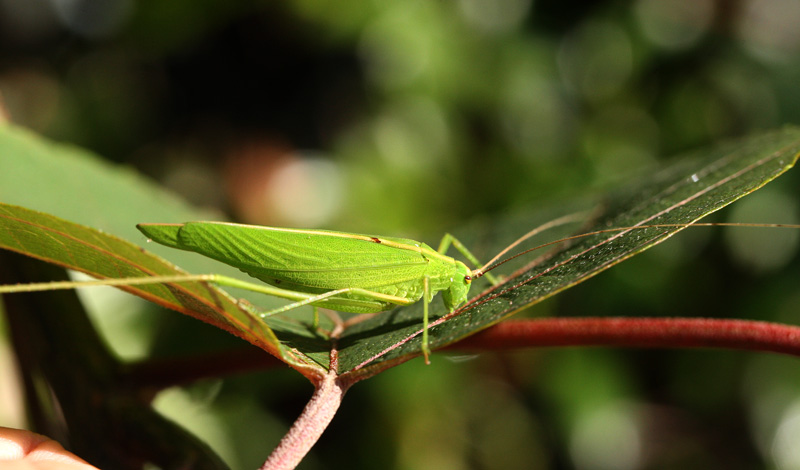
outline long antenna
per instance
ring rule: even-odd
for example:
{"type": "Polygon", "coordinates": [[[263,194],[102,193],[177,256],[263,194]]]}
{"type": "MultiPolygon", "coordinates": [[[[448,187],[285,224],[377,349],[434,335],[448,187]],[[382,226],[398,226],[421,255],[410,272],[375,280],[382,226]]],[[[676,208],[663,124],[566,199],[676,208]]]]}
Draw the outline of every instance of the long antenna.
{"type": "MultiPolygon", "coordinates": [[[[587,216],[588,212],[579,212],[570,214],[554,219],[533,229],[520,237],[501,251],[479,269],[474,271],[473,274],[477,278],[494,268],[488,269],[486,268],[492,264],[518,245],[531,237],[551,228],[574,222],[578,222],[582,220],[587,216]]],[[[540,248],[541,247],[537,247],[533,250],[540,248]]]]}
{"type": "Polygon", "coordinates": [[[577,215],[572,213],[571,215],[556,219],[550,223],[540,226],[524,235],[501,252],[481,268],[473,272],[473,278],[477,278],[511,260],[536,250],[567,241],[605,233],[611,233],[637,229],[652,228],[701,227],[710,227],[714,226],[733,227],[776,228],[785,228],[800,229],[800,224],[771,224],[749,223],[697,223],[675,224],[657,224],[633,226],[612,228],[588,232],[567,237],[540,245],[523,251],[492,265],[498,258],[526,239],[547,228],[557,225],[570,222],[563,219],[577,215]]]}

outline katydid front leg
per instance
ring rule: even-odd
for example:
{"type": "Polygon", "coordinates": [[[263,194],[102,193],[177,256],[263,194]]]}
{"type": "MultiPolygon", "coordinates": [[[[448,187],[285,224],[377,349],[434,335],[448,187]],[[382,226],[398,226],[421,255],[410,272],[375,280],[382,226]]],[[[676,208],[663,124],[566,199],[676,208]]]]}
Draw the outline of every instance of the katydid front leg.
{"type": "MultiPolygon", "coordinates": [[[[441,241],[437,250],[441,254],[445,254],[451,245],[472,263],[477,268],[482,268],[483,266],[473,254],[467,249],[465,245],[452,235],[446,232],[441,241]]],[[[491,274],[487,272],[484,276],[493,285],[497,285],[500,281],[491,274]]]]}

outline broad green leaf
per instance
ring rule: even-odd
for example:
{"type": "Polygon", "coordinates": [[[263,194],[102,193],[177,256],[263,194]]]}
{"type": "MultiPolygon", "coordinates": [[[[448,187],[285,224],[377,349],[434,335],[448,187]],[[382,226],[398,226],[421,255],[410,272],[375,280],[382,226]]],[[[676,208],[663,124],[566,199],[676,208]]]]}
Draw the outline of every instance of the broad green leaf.
{"type": "MultiPolygon", "coordinates": [[[[174,266],[150,255],[142,255],[140,246],[122,240],[135,241],[149,250],[167,256],[183,268],[194,273],[217,273],[244,279],[249,278],[237,270],[209,259],[149,243],[134,227],[140,222],[183,222],[190,220],[220,219],[206,211],[194,209],[157,185],[128,168],[113,165],[80,148],[51,142],[23,129],[8,125],[0,125],[0,203],[27,207],[36,211],[4,207],[0,230],[4,241],[0,246],[84,272],[115,277],[124,276],[146,269],[160,269],[162,273],[176,272],[174,266]],[[40,237],[53,243],[48,246],[30,243],[40,237]],[[28,243],[25,247],[13,246],[22,241],[28,243]],[[66,246],[79,250],[73,253],[65,250],[66,246]],[[128,257],[121,259],[116,250],[128,257]],[[71,245],[60,245],[58,239],[71,245]]],[[[230,331],[280,357],[294,367],[307,368],[309,364],[320,364],[319,374],[329,361],[327,352],[315,352],[310,359],[297,351],[283,357],[297,341],[308,346],[308,351],[327,351],[327,341],[294,322],[277,319],[269,321],[277,331],[259,321],[259,325],[240,332],[238,327],[253,321],[229,298],[213,312],[200,306],[201,311],[189,311],[189,299],[182,299],[181,311],[230,331]],[[278,347],[275,334],[285,346],[278,347]]],[[[152,299],[171,308],[176,305],[163,289],[142,288],[151,297],[156,291],[168,297],[152,299]]],[[[237,291],[252,303],[280,305],[280,301],[237,291]]],[[[199,306],[210,299],[197,299],[199,306]]],[[[220,292],[212,288],[214,296],[220,292]]]]}
{"type": "MultiPolygon", "coordinates": [[[[143,245],[147,240],[135,227],[137,223],[147,222],[174,223],[196,220],[221,220],[221,215],[194,208],[171,193],[129,168],[111,164],[90,152],[71,145],[54,143],[21,128],[0,125],[0,202],[24,207],[56,216],[143,245]]],[[[156,244],[147,244],[148,251],[165,256],[184,269],[194,273],[218,273],[245,279],[249,278],[239,271],[209,259],[184,253],[156,244]]],[[[258,297],[247,297],[252,301],[258,297]]]]}
{"type": "MultiPolygon", "coordinates": [[[[186,273],[158,257],[147,252],[138,246],[99,231],[28,209],[0,203],[0,247],[63,267],[80,271],[98,278],[133,278],[157,275],[178,275],[186,273]]],[[[281,343],[267,325],[257,317],[255,313],[221,290],[201,282],[183,282],[170,284],[150,284],[120,287],[122,289],[163,306],[194,317],[223,329],[242,338],[287,362],[300,371],[312,376],[318,374],[318,366],[303,355],[298,355],[281,343]]]]}
{"type": "MultiPolygon", "coordinates": [[[[667,168],[608,196],[595,209],[591,225],[581,227],[581,232],[648,224],[686,224],[694,222],[763,186],[793,166],[800,154],[800,129],[788,128],[783,130],[747,138],[686,156],[667,168]]],[[[442,304],[435,299],[431,306],[440,323],[429,330],[432,348],[442,347],[488,327],[531,305],[589,278],[613,265],[670,237],[683,228],[672,227],[643,229],[601,234],[579,239],[549,252],[546,260],[516,271],[501,285],[476,296],[465,306],[446,317],[442,304]]],[[[378,315],[347,330],[339,342],[340,371],[367,375],[408,359],[409,355],[418,354],[421,338],[420,330],[422,309],[419,304],[378,315]]],[[[528,227],[533,229],[540,220],[536,220],[528,227]]],[[[527,260],[537,258],[539,254],[533,253],[527,260]]]]}

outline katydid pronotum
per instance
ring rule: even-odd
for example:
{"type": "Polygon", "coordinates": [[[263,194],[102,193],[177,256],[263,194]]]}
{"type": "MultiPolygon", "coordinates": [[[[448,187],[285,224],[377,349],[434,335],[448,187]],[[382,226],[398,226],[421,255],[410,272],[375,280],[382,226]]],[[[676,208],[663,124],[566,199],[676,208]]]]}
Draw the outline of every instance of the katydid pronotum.
{"type": "Polygon", "coordinates": [[[800,228],[796,225],[778,224],[735,224],[723,223],[642,225],[631,227],[619,227],[580,234],[526,250],[503,261],[496,261],[527,239],[549,228],[581,220],[586,214],[572,214],[554,220],[529,231],[504,249],[483,266],[464,245],[449,233],[444,235],[437,250],[423,243],[408,239],[365,235],[323,230],[279,228],[216,222],[191,222],[183,224],[141,224],[136,227],[151,240],[170,247],[195,252],[235,267],[270,285],[256,284],[217,274],[160,276],[108,279],[80,282],[59,282],[0,286],[0,293],[25,292],[103,285],[114,286],[200,281],[249,290],[294,301],[290,304],[259,314],[264,318],[308,305],[315,307],[315,327],[317,322],[316,307],[352,313],[377,313],[423,300],[422,351],[425,361],[429,363],[428,321],[428,306],[435,294],[441,290],[444,304],[451,312],[468,301],[469,290],[474,279],[485,276],[494,286],[500,282],[488,272],[511,259],[537,249],[572,239],[603,233],[656,227],[715,226],[743,226],[800,228]],[[445,254],[452,245],[476,268],[472,270],[463,262],[445,254]]]}

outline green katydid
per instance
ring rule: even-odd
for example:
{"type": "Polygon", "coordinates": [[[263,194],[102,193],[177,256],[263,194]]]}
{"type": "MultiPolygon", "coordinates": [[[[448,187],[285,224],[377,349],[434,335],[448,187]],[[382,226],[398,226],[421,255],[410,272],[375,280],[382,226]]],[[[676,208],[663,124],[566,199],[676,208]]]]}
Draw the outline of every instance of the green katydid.
{"type": "MultiPolygon", "coordinates": [[[[472,253],[459,241],[450,234],[444,235],[437,251],[423,243],[404,238],[381,237],[334,231],[280,228],[213,222],[193,222],[184,224],[140,224],[136,226],[150,239],[164,245],[198,253],[236,267],[253,277],[276,287],[280,286],[280,290],[217,276],[213,282],[292,299],[294,303],[263,313],[262,318],[310,304],[348,313],[377,313],[399,306],[412,304],[422,299],[424,303],[422,352],[427,363],[429,357],[428,334],[428,305],[436,293],[441,291],[445,306],[451,311],[467,301],[472,279],[484,274],[445,254],[451,244],[476,266],[481,265],[472,253]]],[[[487,273],[487,278],[495,285],[498,281],[487,273]]]]}
{"type": "Polygon", "coordinates": [[[796,225],[776,224],[661,224],[620,227],[580,234],[526,250],[500,262],[495,262],[528,238],[552,227],[582,220],[586,214],[569,214],[533,229],[505,248],[483,266],[470,251],[452,235],[444,234],[437,251],[423,243],[408,239],[365,235],[323,230],[279,228],[216,222],[191,222],[183,224],[140,224],[136,226],[151,240],[167,246],[195,252],[235,267],[270,285],[256,284],[221,275],[184,275],[110,279],[82,282],[62,282],[6,286],[0,286],[0,293],[18,292],[98,285],[134,285],[175,282],[202,281],[245,289],[294,301],[288,305],[259,314],[263,318],[308,305],[355,313],[377,313],[423,300],[422,351],[427,363],[430,351],[428,341],[428,306],[435,294],[441,290],[444,304],[450,312],[467,302],[472,281],[484,275],[493,285],[499,282],[488,272],[509,260],[540,248],[573,239],[596,234],[654,227],[719,226],[800,227],[796,225]],[[470,269],[465,263],[444,254],[453,245],[477,269],[470,269]]]}

